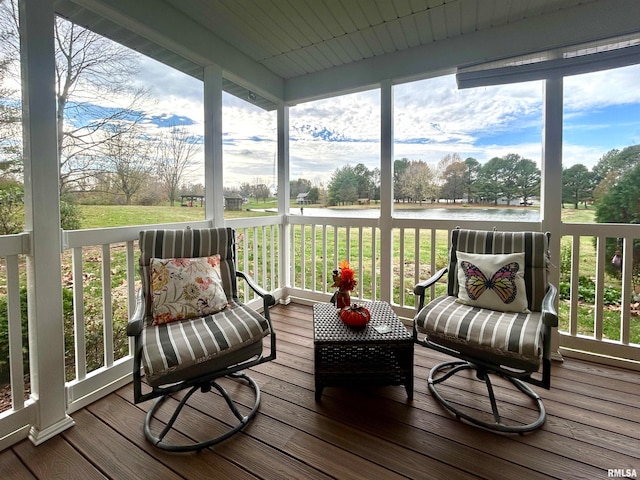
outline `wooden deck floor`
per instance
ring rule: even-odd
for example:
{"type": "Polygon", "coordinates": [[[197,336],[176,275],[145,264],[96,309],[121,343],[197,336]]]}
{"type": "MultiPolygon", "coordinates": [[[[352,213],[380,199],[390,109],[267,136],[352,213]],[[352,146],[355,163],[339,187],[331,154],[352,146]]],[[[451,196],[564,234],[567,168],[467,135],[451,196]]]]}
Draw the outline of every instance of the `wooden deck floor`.
{"type": "MultiPolygon", "coordinates": [[[[147,405],[133,405],[130,385],[72,415],[77,425],[36,448],[26,440],[0,453],[0,469],[2,479],[35,478],[187,479],[205,478],[324,479],[391,479],[396,478],[469,479],[606,479],[610,469],[634,469],[640,473],[640,377],[639,373],[572,360],[554,366],[551,390],[535,389],[542,395],[548,414],[546,425],[535,433],[523,436],[496,435],[458,422],[445,412],[428,393],[426,381],[430,367],[446,357],[416,346],[415,361],[416,392],[413,401],[408,401],[403,387],[385,387],[364,391],[326,387],[321,402],[314,401],[311,308],[298,305],[276,306],[271,313],[278,336],[278,359],[255,369],[252,375],[262,386],[261,410],[251,424],[240,434],[222,444],[198,454],[171,454],[160,452],[145,441],[141,426],[147,405]]],[[[193,406],[180,426],[185,435],[203,439],[220,425],[206,414],[219,414],[208,393],[191,400],[193,406]]],[[[466,401],[475,401],[474,382],[469,386],[460,385],[459,395],[466,401]]],[[[521,407],[516,402],[506,408],[516,413],[521,407]]]]}

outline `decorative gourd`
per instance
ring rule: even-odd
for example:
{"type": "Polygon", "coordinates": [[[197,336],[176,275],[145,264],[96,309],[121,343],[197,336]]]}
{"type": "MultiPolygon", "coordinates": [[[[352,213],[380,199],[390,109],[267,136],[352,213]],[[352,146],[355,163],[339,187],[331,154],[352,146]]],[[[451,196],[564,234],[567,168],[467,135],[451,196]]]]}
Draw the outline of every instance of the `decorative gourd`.
{"type": "Polygon", "coordinates": [[[354,327],[364,327],[369,321],[371,316],[369,311],[364,307],[354,304],[344,308],[340,311],[339,315],[341,319],[347,326],[354,327]]]}

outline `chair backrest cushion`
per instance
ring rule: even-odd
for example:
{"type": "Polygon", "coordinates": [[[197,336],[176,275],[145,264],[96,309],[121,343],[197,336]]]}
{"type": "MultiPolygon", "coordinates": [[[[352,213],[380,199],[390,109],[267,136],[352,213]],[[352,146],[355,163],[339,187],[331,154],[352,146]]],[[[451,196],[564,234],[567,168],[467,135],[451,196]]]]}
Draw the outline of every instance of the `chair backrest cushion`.
{"type": "Polygon", "coordinates": [[[220,272],[223,288],[228,301],[236,300],[237,296],[237,288],[235,262],[235,231],[230,228],[219,228],[191,229],[179,230],[145,230],[140,232],[139,239],[140,256],[139,261],[139,267],[147,317],[152,313],[150,280],[151,268],[151,259],[186,258],[208,257],[216,255],[220,255],[220,272]]]}
{"type": "Polygon", "coordinates": [[[548,234],[540,232],[509,232],[487,231],[456,229],[451,232],[451,246],[449,254],[448,294],[458,296],[459,287],[457,271],[458,263],[456,251],[479,254],[504,254],[524,252],[524,278],[527,292],[528,308],[532,311],[540,311],[543,299],[547,288],[549,260],[548,251],[548,234]]]}

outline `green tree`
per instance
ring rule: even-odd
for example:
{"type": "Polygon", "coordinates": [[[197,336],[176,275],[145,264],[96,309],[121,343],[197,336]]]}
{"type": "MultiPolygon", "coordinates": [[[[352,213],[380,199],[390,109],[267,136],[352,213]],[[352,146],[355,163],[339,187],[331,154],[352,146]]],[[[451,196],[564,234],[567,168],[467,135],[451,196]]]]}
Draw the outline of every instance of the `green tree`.
{"type": "Polygon", "coordinates": [[[563,179],[562,196],[563,202],[571,202],[577,210],[580,202],[585,202],[591,197],[593,189],[593,175],[583,164],[576,164],[568,168],[563,169],[562,181],[563,179]]]}
{"type": "Polygon", "coordinates": [[[461,199],[466,191],[465,175],[467,171],[467,165],[461,161],[457,161],[449,164],[445,169],[442,176],[444,182],[441,188],[440,197],[448,201],[451,200],[455,203],[457,199],[461,199]]]}
{"type": "MultiPolygon", "coordinates": [[[[615,223],[636,224],[640,223],[640,163],[623,175],[620,179],[596,204],[595,220],[599,223],[615,223]]],[[[640,240],[635,239],[633,245],[633,274],[634,284],[637,284],[640,277],[640,240]]],[[[616,238],[608,238],[606,242],[607,257],[611,259],[613,255],[621,246],[616,238]]],[[[607,261],[607,268],[610,273],[620,274],[619,268],[607,261]]]]}
{"type": "Polygon", "coordinates": [[[370,199],[372,193],[374,189],[373,176],[373,172],[368,169],[364,164],[360,163],[354,167],[354,172],[358,178],[358,183],[357,187],[358,193],[358,198],[363,198],[370,199]]]}
{"type": "Polygon", "coordinates": [[[360,180],[353,167],[349,165],[347,165],[335,171],[334,170],[328,186],[328,204],[332,206],[343,204],[352,204],[356,202],[358,198],[358,188],[360,180]]]}
{"type": "Polygon", "coordinates": [[[521,155],[511,153],[503,156],[503,170],[502,174],[503,176],[502,195],[508,205],[511,205],[513,200],[517,197],[519,193],[516,181],[517,178],[519,165],[522,160],[521,155]]]}
{"type": "Polygon", "coordinates": [[[616,176],[620,176],[631,169],[640,162],[640,145],[635,145],[624,148],[623,150],[614,149],[604,154],[593,168],[594,179],[596,183],[600,183],[612,173],[616,176]]]}
{"type": "Polygon", "coordinates": [[[540,189],[541,173],[535,162],[529,159],[522,158],[516,163],[515,170],[515,182],[517,195],[522,198],[523,205],[528,205],[531,197],[539,194],[540,189]]]}
{"type": "Polygon", "coordinates": [[[65,230],[75,230],[81,228],[81,224],[82,216],[79,208],[74,204],[70,202],[65,200],[61,200],[60,205],[60,214],[61,228],[65,230]]]}
{"type": "Polygon", "coordinates": [[[483,165],[478,175],[478,192],[483,199],[488,202],[492,202],[497,205],[499,199],[506,196],[509,169],[505,158],[494,157],[483,165]]]}
{"type": "Polygon", "coordinates": [[[23,230],[24,218],[24,194],[23,187],[15,182],[11,182],[0,187],[0,235],[5,235],[18,233],[23,230]]]}
{"type": "Polygon", "coordinates": [[[310,203],[314,204],[319,203],[320,196],[320,192],[318,187],[311,187],[309,191],[308,192],[307,199],[310,203]]]}
{"type": "Polygon", "coordinates": [[[610,186],[614,185],[623,174],[628,171],[636,165],[640,163],[640,145],[635,145],[624,148],[623,150],[613,149],[603,155],[592,169],[593,175],[594,191],[593,195],[595,199],[599,198],[606,194],[610,186]]]}
{"type": "Polygon", "coordinates": [[[398,201],[408,199],[406,198],[402,183],[402,178],[404,173],[408,167],[410,162],[408,158],[403,158],[394,161],[393,186],[394,190],[394,200],[398,201]]]}

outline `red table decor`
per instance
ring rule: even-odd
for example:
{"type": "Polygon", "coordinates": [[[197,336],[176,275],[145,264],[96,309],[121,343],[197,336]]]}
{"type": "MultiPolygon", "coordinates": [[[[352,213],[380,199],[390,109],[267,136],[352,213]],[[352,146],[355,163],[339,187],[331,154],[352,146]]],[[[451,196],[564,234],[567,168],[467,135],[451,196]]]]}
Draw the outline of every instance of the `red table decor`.
{"type": "Polygon", "coordinates": [[[339,313],[340,318],[346,325],[351,327],[358,328],[366,326],[370,320],[371,316],[369,310],[361,306],[355,304],[342,308],[339,313]]]}
{"type": "Polygon", "coordinates": [[[350,305],[350,292],[354,289],[357,284],[354,271],[350,267],[348,260],[344,259],[339,265],[339,269],[333,271],[333,284],[330,286],[337,288],[338,290],[334,295],[331,302],[336,304],[336,308],[341,309],[350,305]]]}

